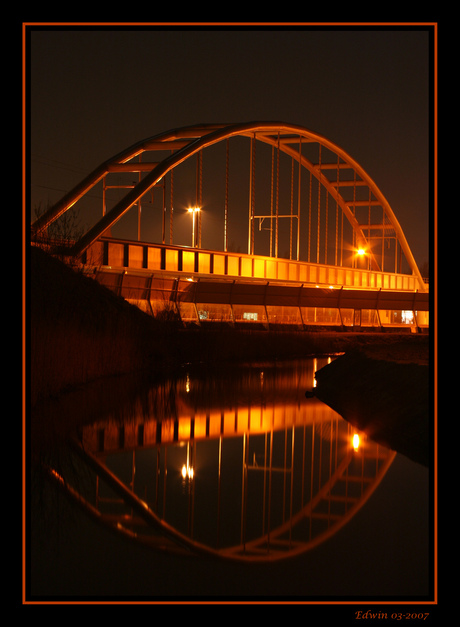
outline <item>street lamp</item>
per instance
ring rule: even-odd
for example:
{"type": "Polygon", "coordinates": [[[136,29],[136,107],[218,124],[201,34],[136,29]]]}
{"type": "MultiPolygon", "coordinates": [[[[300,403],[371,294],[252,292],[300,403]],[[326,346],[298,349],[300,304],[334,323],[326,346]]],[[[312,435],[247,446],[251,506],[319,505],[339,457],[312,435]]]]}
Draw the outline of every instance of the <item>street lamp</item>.
{"type": "Polygon", "coordinates": [[[192,247],[195,248],[196,246],[195,229],[196,215],[200,212],[200,208],[198,207],[190,207],[192,208],[188,208],[188,212],[192,214],[192,247]]]}
{"type": "Polygon", "coordinates": [[[359,247],[356,251],[357,259],[359,260],[360,258],[364,260],[357,266],[362,268],[367,265],[368,267],[369,259],[369,258],[367,250],[363,247],[359,247]]]}

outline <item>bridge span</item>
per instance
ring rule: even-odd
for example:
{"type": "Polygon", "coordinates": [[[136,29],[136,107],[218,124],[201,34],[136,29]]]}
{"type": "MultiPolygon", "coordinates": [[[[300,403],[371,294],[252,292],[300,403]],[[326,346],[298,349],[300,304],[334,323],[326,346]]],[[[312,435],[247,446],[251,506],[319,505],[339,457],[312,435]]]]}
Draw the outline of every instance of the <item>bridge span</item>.
{"type": "Polygon", "coordinates": [[[167,131],[133,145],[102,164],[31,225],[33,243],[53,238],[53,230],[68,211],[82,211],[93,223],[79,239],[64,247],[64,254],[80,262],[87,273],[128,300],[154,315],[174,313],[185,323],[204,324],[217,321],[233,324],[316,326],[411,328],[416,331],[427,327],[429,307],[428,288],[419,271],[396,215],[374,181],[350,155],[326,138],[304,128],[283,123],[256,122],[240,124],[200,125],[167,131]]]}
{"type": "Polygon", "coordinates": [[[241,254],[191,249],[101,238],[88,252],[93,261],[85,266],[88,274],[113,291],[152,315],[176,314],[184,323],[206,324],[210,322],[223,322],[235,325],[249,325],[267,328],[283,325],[300,329],[320,326],[348,328],[410,328],[418,331],[428,326],[429,294],[416,290],[416,280],[414,276],[337,267],[241,254]]]}

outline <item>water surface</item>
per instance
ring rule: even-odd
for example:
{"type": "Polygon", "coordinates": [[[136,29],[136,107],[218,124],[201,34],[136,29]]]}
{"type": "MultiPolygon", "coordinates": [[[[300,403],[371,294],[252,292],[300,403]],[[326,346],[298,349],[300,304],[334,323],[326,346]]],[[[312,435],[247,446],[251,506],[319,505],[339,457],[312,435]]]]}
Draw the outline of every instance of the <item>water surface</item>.
{"type": "Polygon", "coordinates": [[[59,534],[40,533],[40,543],[33,547],[32,589],[38,594],[113,595],[157,598],[236,598],[313,599],[400,596],[422,598],[429,593],[430,575],[429,471],[367,438],[316,397],[306,398],[305,391],[314,388],[314,373],[334,357],[319,357],[291,362],[263,363],[211,371],[205,368],[185,368],[177,379],[152,385],[81,425],[78,431],[83,454],[72,459],[72,473],[65,477],[90,516],[72,508],[72,515],[58,523],[59,534]]]}

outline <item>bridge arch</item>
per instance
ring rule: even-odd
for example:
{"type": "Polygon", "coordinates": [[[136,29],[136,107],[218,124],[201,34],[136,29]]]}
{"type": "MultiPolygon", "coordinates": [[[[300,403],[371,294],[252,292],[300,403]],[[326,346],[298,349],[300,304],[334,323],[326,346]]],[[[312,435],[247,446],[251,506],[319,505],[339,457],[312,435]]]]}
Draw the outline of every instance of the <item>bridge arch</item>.
{"type": "MultiPolygon", "coordinates": [[[[249,168],[248,253],[255,254],[253,233],[256,221],[270,218],[277,239],[278,233],[278,219],[288,217],[293,221],[297,221],[297,260],[299,255],[299,235],[301,228],[301,169],[309,174],[309,221],[316,205],[317,238],[316,243],[317,263],[319,263],[320,237],[327,248],[327,216],[325,226],[325,235],[320,235],[322,203],[332,199],[336,206],[352,229],[353,243],[347,246],[365,251],[370,269],[383,271],[384,261],[388,264],[384,248],[390,240],[394,242],[394,272],[398,272],[398,253],[400,269],[403,254],[411,273],[417,278],[420,290],[425,291],[424,283],[406,238],[393,210],[376,184],[358,163],[341,148],[328,139],[301,126],[275,122],[250,122],[246,123],[190,126],[171,130],[138,142],[103,163],[32,224],[32,235],[36,236],[73,206],[108,175],[114,172],[139,173],[139,179],[108,212],[103,205],[103,216],[74,245],[69,253],[77,258],[170,173],[186,160],[199,155],[207,148],[235,137],[247,137],[251,142],[251,154],[249,168]],[[277,152],[276,167],[279,168],[281,153],[292,159],[291,196],[290,215],[279,215],[277,201],[269,216],[256,215],[253,199],[255,180],[256,142],[268,144],[277,152]],[[297,183],[297,210],[293,208],[294,162],[298,166],[297,183]],[[166,150],[169,155],[153,161],[141,161],[143,153],[163,155],[166,150]],[[317,181],[317,200],[312,201],[312,179],[317,181]],[[381,247],[381,254],[377,253],[377,247],[381,247]]],[[[272,156],[272,194],[277,193],[278,179],[274,182],[273,161],[272,156]]],[[[336,254],[335,265],[346,265],[336,254]]],[[[336,251],[339,227],[336,219],[336,251]]],[[[278,248],[276,239],[274,256],[278,258],[278,248]]],[[[311,227],[309,223],[308,230],[310,239],[311,227]]]]}

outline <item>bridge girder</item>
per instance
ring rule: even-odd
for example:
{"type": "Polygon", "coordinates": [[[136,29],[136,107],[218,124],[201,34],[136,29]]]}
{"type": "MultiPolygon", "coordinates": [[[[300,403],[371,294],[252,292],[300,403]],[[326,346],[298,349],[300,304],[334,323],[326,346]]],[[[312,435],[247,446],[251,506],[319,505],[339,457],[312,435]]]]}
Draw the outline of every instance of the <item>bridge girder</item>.
{"type": "MultiPolygon", "coordinates": [[[[205,124],[174,129],[138,142],[101,164],[72,190],[32,224],[32,237],[39,234],[69,209],[111,171],[146,172],[145,176],[110,210],[74,244],[69,254],[78,257],[137,203],[143,196],[163,179],[168,172],[206,148],[236,136],[248,137],[272,145],[300,163],[327,191],[341,209],[355,233],[358,246],[365,246],[369,243],[362,227],[368,226],[359,223],[353,209],[361,204],[380,206],[389,222],[384,225],[369,225],[369,233],[371,228],[392,228],[413,274],[417,277],[420,291],[427,290],[406,238],[393,210],[376,184],[360,165],[340,147],[328,139],[301,126],[275,122],[250,122],[234,124],[205,124]],[[316,143],[337,156],[337,163],[314,163],[301,153],[301,143],[316,143]],[[348,202],[340,192],[340,188],[352,185],[368,186],[374,200],[348,202]],[[355,176],[354,181],[330,181],[324,173],[330,168],[351,169],[355,176]],[[172,151],[170,155],[157,162],[130,162],[145,151],[163,151],[172,151]]],[[[367,246],[371,268],[378,271],[379,266],[371,249],[367,246]]]]}

